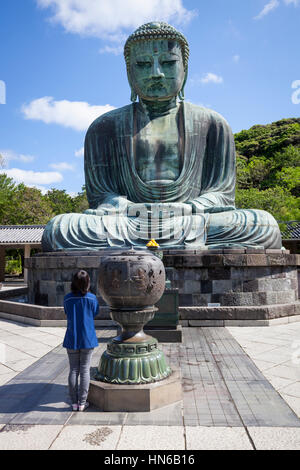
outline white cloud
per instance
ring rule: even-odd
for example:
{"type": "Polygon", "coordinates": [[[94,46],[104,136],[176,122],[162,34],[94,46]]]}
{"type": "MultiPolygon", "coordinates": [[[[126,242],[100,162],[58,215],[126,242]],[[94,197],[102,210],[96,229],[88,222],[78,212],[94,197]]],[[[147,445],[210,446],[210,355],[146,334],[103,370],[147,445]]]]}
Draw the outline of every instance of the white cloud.
{"type": "Polygon", "coordinates": [[[192,85],[205,85],[209,83],[219,84],[224,82],[223,77],[222,77],[211,72],[207,72],[201,77],[197,77],[197,76],[190,79],[191,86],[192,85]]]}
{"type": "Polygon", "coordinates": [[[43,195],[46,195],[49,189],[43,186],[35,184],[28,184],[25,186],[32,187],[41,191],[43,195]]]}
{"type": "Polygon", "coordinates": [[[21,155],[23,154],[19,155],[19,159],[25,163],[29,163],[34,161],[35,157],[30,155],[21,155]]]}
{"type": "Polygon", "coordinates": [[[11,168],[13,169],[0,170],[1,173],[5,173],[9,177],[14,179],[18,183],[23,183],[28,186],[45,185],[62,182],[63,176],[58,172],[42,172],[28,171],[15,168],[11,168]]]}
{"type": "Polygon", "coordinates": [[[54,98],[45,96],[22,106],[22,111],[26,119],[39,120],[49,124],[55,123],[78,131],[85,131],[94,120],[101,115],[116,108],[108,104],[103,106],[90,105],[88,102],[72,102],[67,100],[55,101],[54,98]]]}
{"type": "Polygon", "coordinates": [[[78,193],[71,191],[67,191],[67,193],[70,197],[74,198],[79,195],[78,194],[78,193]]]}
{"type": "Polygon", "coordinates": [[[238,55],[234,55],[233,57],[233,61],[236,63],[238,63],[240,59],[240,56],[238,55]]]}
{"type": "Polygon", "coordinates": [[[196,102],[191,104],[195,104],[201,107],[209,109],[212,107],[211,104],[199,102],[196,102]]]}
{"type": "Polygon", "coordinates": [[[0,155],[2,155],[4,159],[4,163],[7,165],[10,161],[14,160],[21,161],[25,163],[29,163],[34,161],[35,157],[31,155],[18,154],[15,152],[9,149],[0,150],[0,155]]]}
{"type": "Polygon", "coordinates": [[[71,170],[69,171],[74,171],[74,166],[68,163],[64,162],[59,162],[61,163],[54,163],[49,165],[49,167],[59,171],[66,171],[71,170]]]}
{"type": "Polygon", "coordinates": [[[80,158],[84,156],[84,147],[80,148],[79,150],[75,151],[75,156],[78,158],[80,158]]]}
{"type": "Polygon", "coordinates": [[[75,33],[87,36],[91,36],[118,41],[124,31],[131,30],[146,22],[158,20],[172,22],[176,24],[182,24],[188,22],[196,13],[185,8],[181,0],[93,0],[37,0],[38,5],[43,8],[51,8],[53,14],[51,21],[62,25],[67,32],[75,33]]]}
{"type": "Polygon", "coordinates": [[[280,4],[278,0],[270,0],[264,7],[263,9],[254,19],[258,20],[261,19],[279,6],[280,4]]]}
{"type": "Polygon", "coordinates": [[[213,73],[207,73],[201,80],[201,82],[205,84],[209,83],[213,83],[218,84],[223,83],[223,79],[222,77],[217,75],[213,73]]]}
{"type": "MultiPolygon", "coordinates": [[[[258,20],[261,19],[272,11],[279,7],[281,5],[280,4],[279,0],[270,0],[264,7],[263,9],[254,19],[258,20]]],[[[283,0],[284,4],[287,5],[293,5],[296,7],[300,4],[300,0],[283,0]]]]}
{"type": "Polygon", "coordinates": [[[122,54],[124,49],[123,46],[124,45],[116,46],[110,46],[106,45],[106,46],[98,50],[100,54],[110,53],[116,55],[120,55],[122,54]]]}

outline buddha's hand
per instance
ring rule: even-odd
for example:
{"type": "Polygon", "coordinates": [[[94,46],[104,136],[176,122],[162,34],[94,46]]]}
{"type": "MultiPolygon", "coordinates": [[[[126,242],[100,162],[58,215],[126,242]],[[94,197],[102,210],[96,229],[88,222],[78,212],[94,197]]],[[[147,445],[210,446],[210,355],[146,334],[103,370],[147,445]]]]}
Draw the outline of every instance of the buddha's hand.
{"type": "Polygon", "coordinates": [[[126,214],[128,209],[133,203],[126,198],[121,196],[117,196],[115,197],[109,197],[100,205],[95,209],[87,209],[84,213],[88,215],[94,215],[98,216],[111,215],[109,216],[120,214],[126,214]]]}
{"type": "Polygon", "coordinates": [[[167,203],[159,204],[162,206],[162,210],[167,213],[169,211],[173,213],[175,214],[173,215],[191,215],[191,208],[187,203],[181,202],[170,202],[172,203],[167,203]]]}
{"type": "Polygon", "coordinates": [[[150,215],[153,217],[159,217],[160,212],[163,217],[167,217],[169,213],[171,216],[175,216],[190,215],[192,212],[191,206],[187,205],[189,204],[178,202],[180,203],[136,203],[132,204],[129,208],[128,215],[135,216],[137,215],[142,216],[142,215],[146,216],[150,215]]]}

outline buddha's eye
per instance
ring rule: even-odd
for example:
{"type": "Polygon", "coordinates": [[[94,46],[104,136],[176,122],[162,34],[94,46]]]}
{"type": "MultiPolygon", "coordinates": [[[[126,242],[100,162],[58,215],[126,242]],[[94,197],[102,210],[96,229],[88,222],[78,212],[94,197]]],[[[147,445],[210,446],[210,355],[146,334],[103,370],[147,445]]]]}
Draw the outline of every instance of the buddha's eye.
{"type": "Polygon", "coordinates": [[[163,60],[162,65],[171,66],[175,65],[177,61],[178,60],[166,60],[168,61],[164,61],[163,60]]]}
{"type": "Polygon", "coordinates": [[[149,67],[151,66],[151,62],[149,61],[137,61],[137,63],[136,63],[138,67],[149,67]]]}

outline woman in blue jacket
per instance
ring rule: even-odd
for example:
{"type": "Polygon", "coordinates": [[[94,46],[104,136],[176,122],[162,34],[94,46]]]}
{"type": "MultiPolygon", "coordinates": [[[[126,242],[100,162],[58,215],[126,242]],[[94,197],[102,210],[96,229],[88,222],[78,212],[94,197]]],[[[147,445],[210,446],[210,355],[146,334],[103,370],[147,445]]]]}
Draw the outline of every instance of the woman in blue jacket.
{"type": "Polygon", "coordinates": [[[88,406],[87,398],[90,380],[90,365],[93,349],[98,346],[98,341],[95,330],[94,319],[99,314],[99,305],[96,296],[89,292],[90,286],[90,278],[86,271],[81,270],[73,276],[71,287],[72,292],[66,295],[64,299],[64,308],[67,319],[67,329],[64,340],[63,345],[67,350],[70,366],[70,370],[68,379],[69,391],[72,402],[72,407],[74,411],[84,411],[88,406]],[[78,388],[78,381],[80,375],[80,385],[78,388]]]}

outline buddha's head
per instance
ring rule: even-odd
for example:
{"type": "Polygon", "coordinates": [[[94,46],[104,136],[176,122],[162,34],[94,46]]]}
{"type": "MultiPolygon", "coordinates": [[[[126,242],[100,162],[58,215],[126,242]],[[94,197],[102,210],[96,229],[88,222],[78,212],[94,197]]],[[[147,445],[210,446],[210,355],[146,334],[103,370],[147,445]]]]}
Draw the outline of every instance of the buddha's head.
{"type": "Polygon", "coordinates": [[[131,98],[133,102],[138,97],[145,101],[166,101],[178,96],[180,99],[184,99],[184,88],[187,77],[188,68],[189,48],[187,41],[183,35],[173,27],[164,22],[152,22],[141,26],[127,39],[124,50],[125,57],[129,82],[132,92],[131,98]]]}

